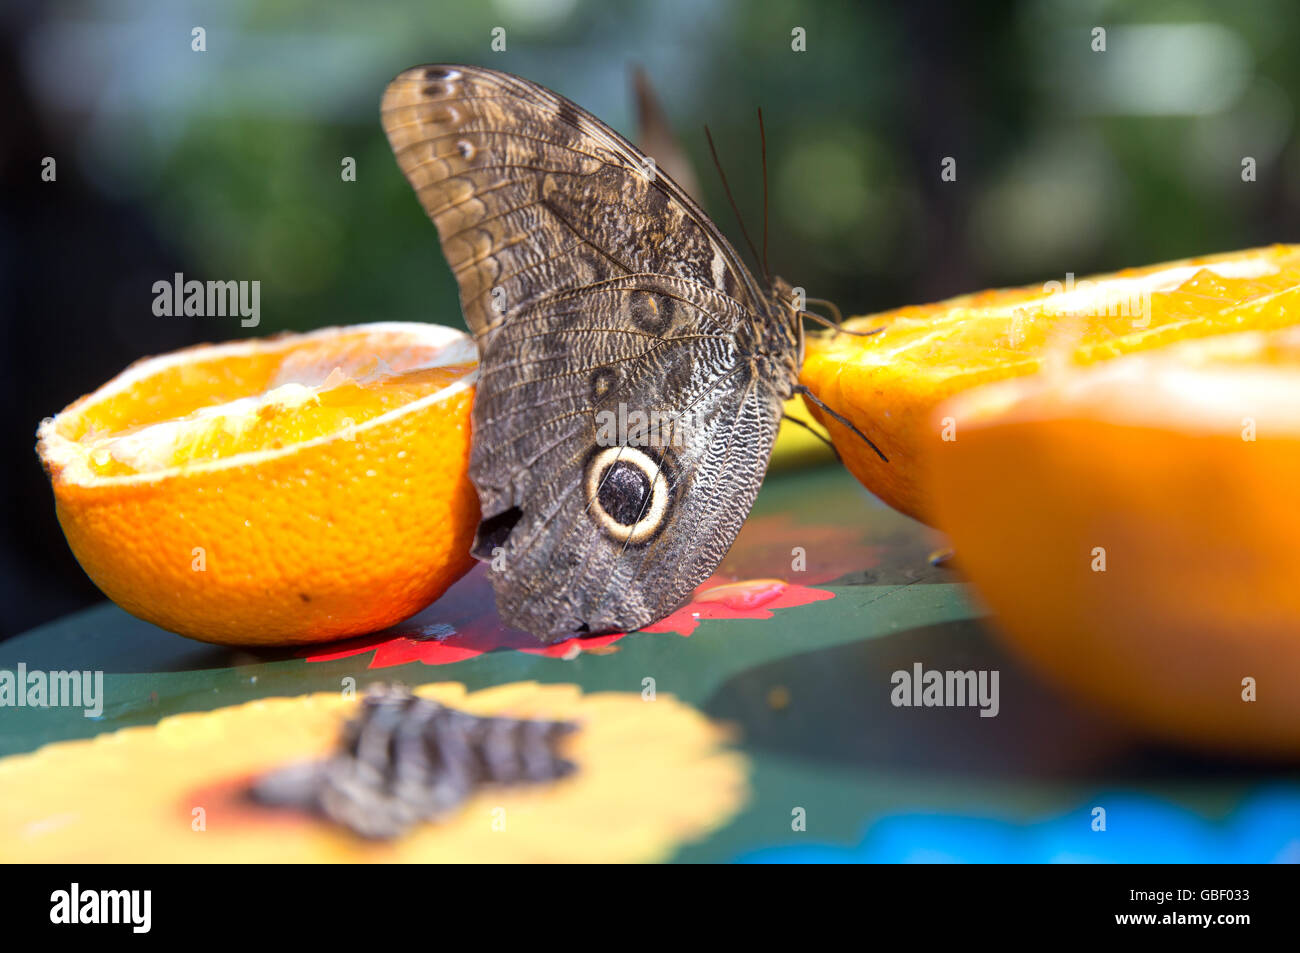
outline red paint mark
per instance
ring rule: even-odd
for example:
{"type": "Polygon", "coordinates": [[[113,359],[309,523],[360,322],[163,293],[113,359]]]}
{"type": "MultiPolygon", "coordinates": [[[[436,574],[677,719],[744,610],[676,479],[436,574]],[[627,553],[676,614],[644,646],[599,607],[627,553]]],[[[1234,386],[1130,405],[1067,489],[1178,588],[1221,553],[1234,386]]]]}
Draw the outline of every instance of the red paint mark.
{"type": "MultiPolygon", "coordinates": [[[[469,573],[433,606],[404,623],[375,634],[301,652],[308,662],[326,662],[373,653],[367,668],[380,669],[418,662],[428,665],[450,664],[498,651],[518,651],[535,656],[571,660],[588,651],[607,652],[628,633],[615,633],[569,639],[543,646],[532,635],[503,625],[496,615],[491,587],[482,567],[469,573]]],[[[691,635],[702,621],[728,619],[770,620],[774,610],[792,608],[832,598],[832,592],[775,579],[739,581],[713,576],[697,590],[691,602],[641,631],[649,633],[691,635]]]]}
{"type": "Polygon", "coordinates": [[[376,654],[368,668],[382,668],[396,666],[418,661],[428,664],[449,664],[478,656],[488,649],[473,647],[466,645],[450,645],[431,643],[409,637],[380,634],[357,640],[348,640],[339,650],[307,656],[307,662],[324,662],[359,655],[374,648],[376,654]]]}
{"type": "Polygon", "coordinates": [[[792,608],[833,598],[835,593],[778,580],[764,579],[711,585],[707,583],[697,591],[692,601],[658,622],[646,627],[643,632],[675,632],[684,636],[690,636],[702,620],[737,619],[759,620],[772,618],[774,609],[792,608]]]}
{"type": "Polygon", "coordinates": [[[607,647],[624,637],[627,633],[613,633],[582,638],[574,637],[550,645],[525,648],[519,650],[530,654],[554,658],[571,659],[584,652],[607,647]]]}
{"type": "MultiPolygon", "coordinates": [[[[739,619],[771,619],[774,610],[792,608],[834,597],[831,592],[811,587],[878,564],[882,547],[863,543],[861,529],[850,525],[802,524],[785,513],[748,520],[719,570],[697,590],[690,603],[642,631],[690,636],[704,620],[739,619]],[[803,585],[776,578],[792,572],[792,551],[797,546],[806,552],[806,567],[796,574],[803,585]]],[[[379,633],[302,652],[309,662],[329,661],[373,653],[368,668],[378,669],[418,662],[429,665],[451,664],[496,651],[516,651],[549,658],[572,659],[590,650],[612,651],[624,633],[570,639],[543,646],[530,634],[506,627],[498,618],[486,567],[480,566],[458,581],[438,602],[415,617],[379,633]]]]}

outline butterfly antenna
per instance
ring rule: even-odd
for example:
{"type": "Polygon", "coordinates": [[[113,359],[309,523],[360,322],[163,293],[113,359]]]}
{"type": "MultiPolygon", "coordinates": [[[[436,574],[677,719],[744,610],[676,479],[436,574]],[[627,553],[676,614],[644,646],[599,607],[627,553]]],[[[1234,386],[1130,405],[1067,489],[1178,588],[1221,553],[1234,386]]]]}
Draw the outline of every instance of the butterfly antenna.
{"type": "Polygon", "coordinates": [[[705,124],[705,132],[715,166],[719,174],[727,198],[736,217],[743,236],[756,262],[760,261],[758,252],[750,237],[728,184],[726,176],[718,158],[717,151],[708,126],[705,124]]]}
{"type": "Polygon", "coordinates": [[[799,311],[800,317],[809,319],[837,333],[863,337],[875,335],[885,330],[884,326],[874,328],[868,331],[857,331],[844,328],[839,324],[828,319],[821,315],[808,311],[799,311]]]}
{"type": "Polygon", "coordinates": [[[832,311],[837,324],[842,324],[844,319],[839,307],[832,301],[827,299],[808,297],[804,299],[806,303],[821,305],[832,311]]]}
{"type": "Polygon", "coordinates": [[[769,219],[767,159],[766,150],[766,140],[761,107],[757,111],[760,139],[763,186],[763,249],[762,265],[765,279],[770,286],[770,270],[768,264],[768,225],[769,219]]]}
{"type": "Polygon", "coordinates": [[[807,297],[805,303],[821,305],[831,310],[834,315],[834,322],[829,320],[821,315],[805,310],[800,312],[800,316],[811,320],[837,333],[866,337],[880,333],[885,330],[885,326],[876,327],[868,331],[857,331],[849,330],[843,327],[844,318],[839,308],[833,301],[826,299],[807,297]]]}

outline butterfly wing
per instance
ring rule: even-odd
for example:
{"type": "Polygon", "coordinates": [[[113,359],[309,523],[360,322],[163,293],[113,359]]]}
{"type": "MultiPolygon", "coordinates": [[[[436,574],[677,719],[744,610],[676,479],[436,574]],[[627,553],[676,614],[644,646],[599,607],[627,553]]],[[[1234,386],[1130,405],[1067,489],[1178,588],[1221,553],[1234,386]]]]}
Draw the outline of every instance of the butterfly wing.
{"type": "Polygon", "coordinates": [[[759,330],[767,304],[753,278],[704,213],[632,145],[572,103],[530,82],[495,71],[465,66],[427,66],[406,71],[389,85],[382,106],[384,126],[399,163],[436,226],[482,358],[470,475],[479,493],[483,516],[474,554],[493,563],[492,578],[502,619],[544,637],[642,627],[681,605],[724,556],[755,498],[790,386],[793,362],[773,351],[759,330]]]}

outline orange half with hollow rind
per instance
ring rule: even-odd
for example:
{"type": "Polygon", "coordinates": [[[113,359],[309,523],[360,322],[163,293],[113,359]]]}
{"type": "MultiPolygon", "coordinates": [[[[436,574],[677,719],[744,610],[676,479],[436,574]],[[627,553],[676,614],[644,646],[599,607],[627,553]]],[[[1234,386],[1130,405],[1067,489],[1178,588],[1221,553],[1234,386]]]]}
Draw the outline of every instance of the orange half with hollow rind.
{"type": "Polygon", "coordinates": [[[40,425],[37,451],[51,479],[59,521],[77,559],[102,592],[127,611],[173,632],[211,643],[272,645],[324,641],[379,630],[425,607],[474,564],[468,552],[478,520],[477,498],[467,476],[476,363],[475,345],[464,333],[443,326],[409,323],[379,323],[191,348],[141,361],[40,425]]]}
{"type": "Polygon", "coordinates": [[[945,400],[973,387],[999,380],[1036,374],[1053,365],[1089,365],[1129,353],[1153,350],[1182,340],[1238,331],[1276,328],[1300,323],[1300,245],[1277,246],[1183,260],[1077,280],[1068,274],[1039,286],[980,292],[929,305],[909,307],[847,321],[844,327],[858,331],[883,330],[870,337],[829,334],[809,339],[800,379],[821,400],[847,418],[878,445],[890,461],[884,463],[857,436],[813,406],[813,414],[827,428],[848,468],[864,485],[896,509],[932,524],[933,512],[924,492],[926,450],[945,437],[945,423],[932,417],[934,409],[945,400]]]}
{"type": "Polygon", "coordinates": [[[1300,753],[1300,510],[1300,328],[1213,337],[1081,369],[989,385],[953,399],[935,412],[956,421],[956,440],[933,444],[926,468],[940,526],[953,540],[957,563],[992,610],[995,626],[1016,652],[1057,683],[1158,739],[1238,754],[1295,756],[1300,753]]]}

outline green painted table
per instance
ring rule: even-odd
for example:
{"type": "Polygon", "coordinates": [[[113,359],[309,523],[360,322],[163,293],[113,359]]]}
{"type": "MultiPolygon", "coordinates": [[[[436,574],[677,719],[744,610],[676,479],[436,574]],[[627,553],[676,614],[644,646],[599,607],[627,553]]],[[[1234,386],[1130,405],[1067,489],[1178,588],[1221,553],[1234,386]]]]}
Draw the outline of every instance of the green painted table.
{"type": "Polygon", "coordinates": [[[781,578],[805,595],[754,609],[687,615],[676,631],[642,632],[537,654],[535,643],[499,627],[482,567],[472,572],[432,607],[384,634],[301,652],[230,650],[187,641],[103,604],[0,643],[0,669],[104,670],[105,711],[93,720],[74,708],[0,710],[0,755],[30,751],[49,743],[150,723],[173,713],[214,709],[262,697],[337,690],[342,680],[460,681],[472,689],[521,680],[576,683],[585,690],[641,691],[644,679],[738,729],[736,745],[750,759],[752,795],[736,819],[706,839],[680,848],[679,860],[1259,860],[1300,859],[1300,773],[1295,768],[1224,763],[1150,747],[1036,680],[991,637],[968,588],[951,571],[931,566],[927,556],[943,543],[937,535],[884,506],[836,466],[770,474],[752,516],[719,573],[733,579],[781,578]],[[999,671],[1000,711],[983,719],[975,708],[908,708],[891,705],[891,675],[920,662],[926,669],[999,671]],[[1095,806],[1107,808],[1107,831],[1093,831],[1090,820],[1095,806]],[[793,809],[804,808],[807,830],[792,830],[793,809]]]}

